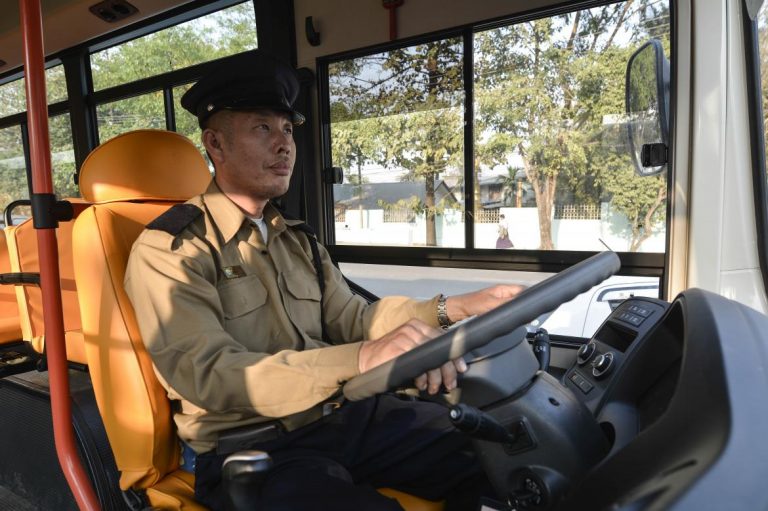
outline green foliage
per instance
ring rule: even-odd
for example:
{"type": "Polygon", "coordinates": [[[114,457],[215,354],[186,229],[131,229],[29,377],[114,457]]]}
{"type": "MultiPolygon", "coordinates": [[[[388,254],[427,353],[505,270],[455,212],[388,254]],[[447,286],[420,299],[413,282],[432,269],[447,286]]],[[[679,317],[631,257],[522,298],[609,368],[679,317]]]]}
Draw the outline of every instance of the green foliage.
{"type": "MultiPolygon", "coordinates": [[[[669,45],[668,8],[658,0],[629,0],[625,2],[478,32],[474,37],[474,94],[475,168],[520,165],[534,190],[539,211],[541,248],[553,249],[550,221],[555,200],[595,204],[609,198],[613,209],[626,215],[637,228],[628,233],[634,251],[663,217],[658,201],[665,184],[663,178],[640,180],[632,174],[623,138],[624,86],[625,68],[632,51],[650,37],[661,37],[666,49],[669,45]]],[[[424,181],[427,191],[425,205],[409,205],[435,214],[433,186],[438,175],[463,173],[463,106],[462,47],[459,40],[449,39],[334,63],[330,67],[330,85],[333,156],[334,164],[343,166],[349,175],[363,176],[360,170],[367,165],[380,165],[397,174],[392,180],[424,181]]],[[[510,174],[504,193],[508,197],[517,184],[510,174]]]]}
{"type": "MultiPolygon", "coordinates": [[[[512,158],[518,157],[534,190],[538,206],[542,249],[553,249],[550,220],[554,202],[559,195],[583,203],[595,203],[623,189],[632,172],[621,171],[632,167],[622,167],[609,171],[604,163],[626,148],[623,144],[604,145],[612,125],[621,122],[624,105],[624,72],[630,53],[650,35],[649,27],[668,38],[668,27],[656,21],[669,15],[654,2],[632,2],[627,2],[477,33],[475,41],[476,53],[476,132],[484,135],[476,142],[478,163],[489,167],[504,164],[512,158]],[[609,178],[600,177],[607,172],[615,173],[609,178]],[[622,42],[618,43],[617,34],[622,34],[622,42]]],[[[619,200],[612,206],[632,218],[638,214],[636,203],[619,200]]],[[[656,208],[654,200],[643,194],[646,208],[656,208]]],[[[639,245],[633,237],[630,245],[638,249],[639,245]]]]}
{"type": "Polygon", "coordinates": [[[448,39],[332,64],[329,71],[329,86],[331,102],[333,164],[342,166],[348,175],[359,174],[362,167],[371,164],[384,166],[395,174],[390,180],[423,181],[425,185],[425,201],[408,205],[417,213],[425,212],[427,220],[427,245],[436,245],[435,217],[441,207],[435,203],[435,187],[440,175],[463,167],[463,114],[462,45],[459,39],[448,39]]]}
{"type": "Polygon", "coordinates": [[[212,60],[256,47],[256,36],[253,10],[250,1],[242,4],[169,28],[91,55],[91,61],[94,89],[99,90],[212,60]]]}
{"type": "MultiPolygon", "coordinates": [[[[0,117],[3,117],[26,111],[27,107],[26,103],[25,80],[22,78],[0,86],[0,117]]],[[[47,97],[49,105],[67,99],[66,85],[63,66],[57,65],[45,71],[47,97]]]]}
{"type": "Polygon", "coordinates": [[[74,179],[76,169],[71,131],[70,117],[67,113],[49,119],[49,130],[51,150],[51,161],[54,192],[60,198],[68,198],[79,197],[79,191],[74,179]]]}
{"type": "MultiPolygon", "coordinates": [[[[768,112],[768,7],[764,3],[758,13],[757,21],[758,27],[758,39],[760,67],[762,99],[762,108],[764,119],[768,112]]],[[[768,127],[764,127],[764,132],[766,147],[768,147],[768,127]]],[[[768,167],[766,170],[766,178],[768,178],[768,167]]]]}
{"type": "Polygon", "coordinates": [[[11,201],[28,197],[23,149],[20,128],[17,126],[0,129],[0,207],[5,208],[11,201]]]}
{"type": "MultiPolygon", "coordinates": [[[[25,199],[29,197],[26,168],[23,150],[20,127],[15,126],[0,130],[0,208],[4,208],[14,200],[25,199]]],[[[54,192],[60,197],[76,197],[80,195],[73,178],[75,171],[75,166],[69,115],[64,114],[50,118],[49,127],[49,134],[51,153],[51,163],[54,192]]]]}
{"type": "MultiPolygon", "coordinates": [[[[133,81],[241,52],[256,47],[256,35],[252,4],[248,2],[212,14],[91,55],[91,63],[95,89],[97,90],[133,81]]],[[[100,141],[102,142],[127,131],[144,128],[166,129],[165,112],[161,90],[98,106],[97,113],[100,141]]],[[[174,103],[176,107],[176,130],[190,137],[202,149],[199,142],[199,131],[195,118],[181,110],[178,100],[189,85],[174,89],[174,103]]]]}
{"type": "Polygon", "coordinates": [[[25,111],[26,109],[26,104],[24,86],[24,80],[20,79],[0,86],[0,117],[6,116],[25,111]]]}

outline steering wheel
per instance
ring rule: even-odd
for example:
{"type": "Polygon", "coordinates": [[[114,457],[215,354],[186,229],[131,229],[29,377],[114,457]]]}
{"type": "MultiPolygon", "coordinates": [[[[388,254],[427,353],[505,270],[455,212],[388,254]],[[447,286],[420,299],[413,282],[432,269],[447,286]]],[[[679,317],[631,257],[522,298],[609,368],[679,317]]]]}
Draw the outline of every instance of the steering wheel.
{"type": "Polygon", "coordinates": [[[492,310],[471,319],[457,327],[391,360],[355,377],[346,383],[343,389],[344,396],[351,401],[358,401],[405,385],[419,375],[482,346],[570,300],[600,283],[618,271],[620,264],[619,257],[613,252],[601,252],[523,291],[514,299],[492,310]]]}

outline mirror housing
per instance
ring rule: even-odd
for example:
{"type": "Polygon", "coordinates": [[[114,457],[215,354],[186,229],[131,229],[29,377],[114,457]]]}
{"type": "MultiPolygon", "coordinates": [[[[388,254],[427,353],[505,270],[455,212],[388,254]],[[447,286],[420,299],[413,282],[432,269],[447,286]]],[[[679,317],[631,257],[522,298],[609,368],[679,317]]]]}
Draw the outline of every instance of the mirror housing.
{"type": "Polygon", "coordinates": [[[652,176],[666,171],[668,160],[669,122],[669,101],[670,65],[664,54],[660,41],[652,39],[639,48],[629,60],[627,67],[625,93],[625,101],[627,117],[627,141],[636,173],[641,176],[652,176]]]}

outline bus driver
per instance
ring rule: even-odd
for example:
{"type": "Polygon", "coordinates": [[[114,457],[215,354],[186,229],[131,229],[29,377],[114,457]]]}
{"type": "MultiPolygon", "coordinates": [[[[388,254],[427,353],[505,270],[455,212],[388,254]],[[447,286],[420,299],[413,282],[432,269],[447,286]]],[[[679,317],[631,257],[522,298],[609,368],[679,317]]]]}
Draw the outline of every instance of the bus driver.
{"type": "MultiPolygon", "coordinates": [[[[342,383],[439,335],[439,327],[489,310],[516,296],[520,286],[497,286],[462,295],[420,301],[401,297],[386,297],[370,305],[352,292],[322,246],[314,259],[310,237],[268,201],[286,193],[296,157],[293,129],[305,120],[293,107],[299,88],[293,68],[256,49],[228,59],[189,89],[180,102],[199,119],[204,145],[215,168],[215,176],[205,193],[174,207],[150,223],[133,246],[125,281],[145,344],[160,379],[174,405],[174,416],[184,455],[183,468],[196,473],[195,498],[212,509],[224,509],[226,496],[221,485],[221,464],[228,453],[228,433],[270,423],[270,436],[259,435],[248,447],[268,451],[275,463],[260,491],[261,506],[268,510],[287,509],[380,510],[401,509],[397,503],[372,489],[386,486],[435,500],[446,498],[453,490],[478,485],[483,477],[466,438],[451,427],[446,408],[433,402],[407,400],[388,394],[357,402],[343,402],[340,391],[342,383]]],[[[466,364],[460,358],[415,379],[415,387],[434,395],[442,387],[453,389],[466,364]]]]}

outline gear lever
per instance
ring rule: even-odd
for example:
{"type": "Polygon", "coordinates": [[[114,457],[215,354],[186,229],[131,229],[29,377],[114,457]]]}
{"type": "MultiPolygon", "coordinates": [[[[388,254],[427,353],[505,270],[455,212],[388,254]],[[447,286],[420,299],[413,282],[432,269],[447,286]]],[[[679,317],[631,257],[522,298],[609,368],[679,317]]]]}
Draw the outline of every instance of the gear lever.
{"type": "Polygon", "coordinates": [[[547,330],[543,328],[540,328],[536,331],[532,345],[534,354],[539,362],[540,370],[545,371],[549,370],[550,356],[550,339],[547,330]]]}

